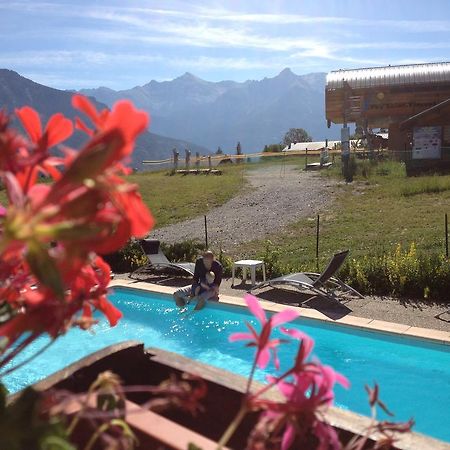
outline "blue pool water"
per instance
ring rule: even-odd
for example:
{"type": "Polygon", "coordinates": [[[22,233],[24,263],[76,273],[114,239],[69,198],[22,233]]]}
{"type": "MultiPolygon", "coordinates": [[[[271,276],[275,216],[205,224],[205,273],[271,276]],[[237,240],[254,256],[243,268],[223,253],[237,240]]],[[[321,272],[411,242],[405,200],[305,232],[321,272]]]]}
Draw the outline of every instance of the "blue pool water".
{"type": "MultiPolygon", "coordinates": [[[[337,406],[368,415],[369,411],[364,385],[377,381],[381,390],[381,396],[396,415],[395,420],[406,420],[413,416],[416,421],[416,430],[450,442],[450,346],[435,344],[416,339],[409,339],[306,319],[300,319],[292,324],[314,338],[316,343],[314,353],[323,362],[332,366],[350,379],[352,385],[349,391],[336,386],[337,406]]],[[[218,304],[209,306],[200,312],[180,313],[169,297],[126,288],[116,288],[110,299],[124,312],[124,317],[116,328],[110,328],[104,320],[94,327],[94,333],[73,330],[59,339],[42,355],[5,378],[6,386],[13,392],[41,379],[84,356],[108,345],[130,339],[142,341],[148,346],[159,347],[246,376],[250,372],[253,350],[245,347],[242,343],[228,343],[229,333],[245,330],[244,320],[256,324],[254,318],[245,309],[218,304]]],[[[295,354],[297,346],[293,343],[280,347],[280,358],[282,367],[287,368],[295,354]]],[[[47,338],[42,337],[20,354],[20,358],[26,358],[48,342],[47,338]]],[[[265,373],[258,372],[256,377],[263,382],[265,373]]],[[[15,365],[21,360],[16,358],[15,365]]]]}

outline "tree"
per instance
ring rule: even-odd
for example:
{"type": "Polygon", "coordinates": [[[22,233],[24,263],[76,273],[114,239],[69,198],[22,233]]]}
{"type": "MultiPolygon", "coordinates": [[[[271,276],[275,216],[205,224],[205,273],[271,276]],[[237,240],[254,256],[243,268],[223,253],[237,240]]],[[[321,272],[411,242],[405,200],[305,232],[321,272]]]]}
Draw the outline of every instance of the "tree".
{"type": "Polygon", "coordinates": [[[284,146],[281,144],[270,144],[265,146],[263,150],[264,153],[271,153],[280,152],[282,151],[284,146]]]}
{"type": "Polygon", "coordinates": [[[223,153],[223,151],[219,145],[216,152],[217,155],[222,155],[223,153]]]}
{"type": "Polygon", "coordinates": [[[311,136],[309,135],[307,131],[302,128],[291,128],[284,136],[283,141],[283,145],[286,146],[292,143],[305,142],[311,142],[312,140],[311,136]]]}

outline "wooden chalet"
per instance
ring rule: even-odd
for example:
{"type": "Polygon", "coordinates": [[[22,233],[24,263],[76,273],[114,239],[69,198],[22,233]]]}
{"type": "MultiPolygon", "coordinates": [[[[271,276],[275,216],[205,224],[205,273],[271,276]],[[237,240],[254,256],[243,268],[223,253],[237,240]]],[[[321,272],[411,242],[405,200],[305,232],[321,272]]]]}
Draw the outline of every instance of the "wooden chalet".
{"type": "Polygon", "coordinates": [[[333,71],[327,75],[325,94],[326,102],[326,118],[330,127],[331,123],[344,125],[353,123],[368,137],[374,128],[389,128],[389,150],[393,152],[401,159],[406,161],[408,166],[417,169],[421,167],[430,168],[447,168],[448,151],[450,127],[449,109],[450,103],[450,62],[404,65],[333,71]]]}

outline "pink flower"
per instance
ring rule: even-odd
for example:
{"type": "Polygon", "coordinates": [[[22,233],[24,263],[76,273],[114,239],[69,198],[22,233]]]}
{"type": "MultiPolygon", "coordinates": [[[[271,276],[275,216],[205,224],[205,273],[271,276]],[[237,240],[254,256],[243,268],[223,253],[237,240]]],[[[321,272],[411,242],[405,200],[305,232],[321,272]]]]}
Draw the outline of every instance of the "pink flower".
{"type": "Polygon", "coordinates": [[[260,323],[262,327],[260,334],[247,322],[246,324],[251,333],[244,333],[240,332],[231,334],[228,341],[233,342],[243,340],[251,341],[246,345],[252,347],[257,347],[256,359],[256,363],[260,368],[264,369],[270,361],[270,350],[273,354],[275,367],[279,369],[279,361],[276,354],[276,347],[284,341],[280,339],[269,339],[273,328],[287,322],[294,320],[299,316],[298,312],[292,309],[287,309],[277,313],[267,319],[266,314],[259,303],[259,300],[253,295],[248,294],[244,297],[249,309],[253,313],[260,323]]]}
{"type": "Polygon", "coordinates": [[[283,333],[300,341],[299,349],[296,357],[294,366],[292,370],[294,372],[302,371],[304,369],[307,359],[311,353],[314,346],[314,340],[306,334],[297,329],[287,329],[281,326],[280,331],[283,333]]]}
{"type": "Polygon", "coordinates": [[[282,403],[264,399],[260,399],[257,395],[249,399],[252,410],[263,410],[260,421],[262,427],[276,430],[281,440],[281,449],[286,450],[290,448],[298,436],[300,442],[304,442],[310,432],[314,433],[319,441],[318,449],[327,450],[331,448],[336,450],[341,448],[337,435],[333,427],[325,423],[322,412],[328,407],[332,405],[334,400],[334,387],[337,382],[348,389],[349,385],[348,379],[329,366],[323,365],[317,360],[308,361],[314,346],[314,341],[304,333],[299,330],[281,328],[281,332],[300,341],[299,347],[293,367],[284,374],[281,378],[267,377],[270,384],[276,385],[285,399],[282,403]]]}
{"type": "Polygon", "coordinates": [[[279,390],[285,398],[285,402],[274,402],[269,400],[254,398],[250,400],[253,410],[261,409],[265,411],[261,415],[260,421],[270,428],[277,429],[281,436],[281,450],[288,450],[298,436],[302,443],[307,439],[307,435],[311,431],[319,440],[319,450],[337,449],[341,448],[336,432],[333,427],[324,422],[322,411],[332,404],[334,399],[333,389],[336,382],[341,384],[345,387],[349,386],[348,380],[328,366],[323,366],[319,362],[304,364],[302,371],[295,372],[292,376],[292,381],[278,380],[272,377],[268,377],[269,382],[276,383],[279,390]],[[277,425],[272,428],[270,424],[277,425]]]}

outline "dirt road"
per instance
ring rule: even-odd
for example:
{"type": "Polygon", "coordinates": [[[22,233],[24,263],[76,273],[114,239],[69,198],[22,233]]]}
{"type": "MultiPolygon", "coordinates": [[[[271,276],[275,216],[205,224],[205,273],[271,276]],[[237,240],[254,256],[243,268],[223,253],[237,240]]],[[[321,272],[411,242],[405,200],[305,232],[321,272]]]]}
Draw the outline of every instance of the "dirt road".
{"type": "MultiPolygon", "coordinates": [[[[312,217],[322,208],[331,202],[336,185],[334,181],[328,180],[318,173],[304,172],[291,166],[281,167],[276,165],[246,171],[247,185],[244,191],[223,205],[212,210],[207,215],[209,245],[229,250],[243,242],[264,237],[283,228],[290,223],[305,217],[312,217]]],[[[204,215],[197,216],[199,217],[153,231],[150,235],[164,242],[171,243],[193,238],[204,240],[204,215]]]]}

